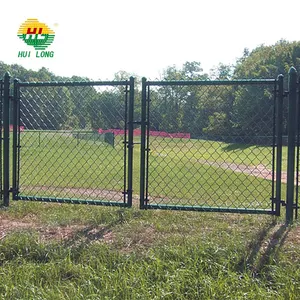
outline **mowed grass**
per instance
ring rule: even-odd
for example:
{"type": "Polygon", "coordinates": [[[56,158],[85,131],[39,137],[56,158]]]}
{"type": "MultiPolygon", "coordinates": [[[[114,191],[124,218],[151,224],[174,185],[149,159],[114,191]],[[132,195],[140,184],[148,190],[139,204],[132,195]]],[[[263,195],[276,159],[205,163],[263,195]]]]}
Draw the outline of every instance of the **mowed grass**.
{"type": "MultiPolygon", "coordinates": [[[[136,208],[126,209],[80,205],[28,202],[11,202],[10,208],[0,208],[0,299],[256,299],[299,299],[300,289],[300,233],[298,225],[284,226],[284,216],[277,218],[265,215],[250,215],[142,210],[136,208]]],[[[199,141],[173,141],[163,139],[152,139],[149,156],[149,193],[153,201],[193,203],[194,196],[202,191],[201,199],[209,204],[218,199],[222,205],[245,205],[244,196],[248,195],[250,207],[269,207],[270,181],[208,165],[194,154],[188,143],[195,143],[195,147],[217,146],[221,144],[199,141]],[[253,199],[266,201],[257,204],[253,199]]],[[[123,140],[116,140],[115,148],[96,141],[78,141],[66,135],[57,137],[46,134],[38,143],[29,144],[24,134],[21,151],[21,187],[25,186],[23,191],[35,192],[32,186],[80,188],[122,188],[123,162],[123,140]]],[[[134,160],[134,188],[138,191],[139,159],[134,160]]],[[[227,153],[218,147],[219,154],[213,159],[232,163],[227,153]]],[[[266,163],[264,156],[271,151],[266,147],[255,156],[262,154],[256,161],[266,163]]],[[[136,145],[134,155],[138,157],[140,149],[136,145]]]]}
{"type": "Polygon", "coordinates": [[[124,153],[122,141],[120,137],[116,137],[115,147],[100,141],[77,139],[70,133],[40,132],[21,133],[20,171],[23,185],[52,185],[62,187],[89,187],[97,184],[118,189],[122,188],[123,183],[124,153]]]}
{"type": "MultiPolygon", "coordinates": [[[[243,174],[233,170],[241,165],[253,167],[258,166],[271,170],[272,156],[272,147],[250,146],[200,140],[175,139],[150,137],[149,168],[147,173],[149,181],[149,203],[158,204],[192,205],[222,207],[229,207],[266,209],[270,208],[271,181],[248,174],[243,174]]],[[[40,132],[23,132],[21,136],[21,159],[20,178],[21,194],[36,196],[49,196],[105,200],[105,192],[114,191],[120,193],[113,198],[118,202],[123,200],[122,192],[124,188],[124,150],[123,137],[115,136],[115,147],[103,142],[77,139],[70,133],[40,132]],[[87,193],[83,192],[84,188],[92,192],[87,193]]],[[[133,192],[138,198],[140,185],[140,146],[135,144],[134,155],[133,192]]],[[[139,142],[139,138],[135,138],[135,142],[139,142]]]]}
{"type": "Polygon", "coordinates": [[[210,213],[154,211],[140,211],[136,209],[126,209],[43,203],[13,202],[10,208],[0,210],[1,224],[4,219],[11,223],[11,231],[7,230],[0,240],[0,299],[276,299],[299,299],[300,285],[300,259],[299,226],[286,227],[282,224],[282,220],[260,215],[237,215],[210,213]],[[65,231],[68,235],[59,235],[65,231]]]}
{"type": "MultiPolygon", "coordinates": [[[[219,163],[225,162],[230,163],[240,164],[248,166],[257,166],[262,165],[271,170],[272,168],[272,146],[264,146],[249,144],[240,144],[220,142],[207,140],[185,139],[176,139],[162,138],[156,137],[154,138],[150,137],[150,149],[156,154],[161,156],[166,155],[179,158],[184,161],[189,160],[193,161],[197,160],[218,162],[219,163]]],[[[283,161],[282,166],[285,171],[286,169],[286,163],[287,149],[284,145],[283,150],[283,161]]]]}

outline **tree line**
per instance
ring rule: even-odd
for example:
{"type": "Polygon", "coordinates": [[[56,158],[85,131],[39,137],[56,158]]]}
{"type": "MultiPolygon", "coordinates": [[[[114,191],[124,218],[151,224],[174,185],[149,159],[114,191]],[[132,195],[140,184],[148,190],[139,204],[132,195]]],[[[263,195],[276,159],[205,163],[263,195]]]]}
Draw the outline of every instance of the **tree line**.
{"type": "MultiPolygon", "coordinates": [[[[248,136],[271,136],[273,131],[274,93],[274,85],[230,85],[172,86],[150,87],[150,129],[164,131],[171,133],[180,132],[187,132],[196,138],[205,136],[220,139],[233,136],[242,138],[248,136]]],[[[114,88],[89,86],[60,86],[56,87],[21,87],[21,125],[28,129],[70,130],[87,129],[122,129],[125,125],[124,115],[126,105],[125,88],[120,86],[114,88]]],[[[280,74],[284,74],[286,82],[289,68],[293,65],[300,72],[300,42],[289,42],[282,40],[273,45],[267,46],[262,45],[251,51],[245,49],[242,57],[238,59],[234,65],[228,65],[220,64],[208,73],[204,73],[199,62],[186,62],[179,68],[175,66],[170,66],[165,69],[160,80],[201,80],[206,81],[219,80],[276,78],[280,74]]],[[[55,75],[45,68],[36,71],[28,70],[16,64],[10,66],[0,61],[0,75],[8,71],[13,77],[23,81],[35,82],[60,81],[88,81],[88,78],[74,76],[69,78],[55,75]]],[[[141,92],[140,77],[136,76],[135,120],[139,118],[141,109],[140,100],[141,92]]],[[[115,74],[113,80],[127,80],[131,74],[121,71],[115,74]]],[[[284,125],[286,128],[287,110],[284,106],[284,125]]]]}

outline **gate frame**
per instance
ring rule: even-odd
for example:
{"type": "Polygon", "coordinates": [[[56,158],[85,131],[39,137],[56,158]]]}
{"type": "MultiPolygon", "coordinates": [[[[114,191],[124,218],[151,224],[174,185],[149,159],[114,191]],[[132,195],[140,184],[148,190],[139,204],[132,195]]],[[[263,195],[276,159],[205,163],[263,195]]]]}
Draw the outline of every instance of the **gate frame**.
{"type": "Polygon", "coordinates": [[[287,178],[286,201],[286,224],[290,224],[293,223],[293,220],[298,218],[298,213],[299,207],[298,203],[299,193],[299,178],[300,148],[300,81],[300,77],[298,77],[297,71],[294,67],[290,67],[288,75],[288,145],[287,168],[287,178]]]}
{"type": "Polygon", "coordinates": [[[10,180],[10,167],[9,169],[10,155],[9,147],[10,133],[9,123],[10,117],[10,102],[11,98],[10,93],[10,76],[7,71],[4,76],[3,85],[3,99],[2,103],[3,107],[2,111],[3,115],[3,206],[9,206],[10,180]]]}
{"type": "Polygon", "coordinates": [[[279,75],[277,79],[223,80],[209,81],[205,80],[185,81],[148,81],[144,76],[142,79],[141,117],[141,143],[140,166],[140,209],[154,209],[177,210],[192,211],[215,212],[239,213],[252,214],[266,214],[280,216],[280,207],[283,202],[281,199],[281,186],[278,188],[281,184],[282,160],[282,115],[282,106],[284,94],[283,89],[283,76],[279,75]],[[258,85],[260,84],[274,84],[274,96],[273,129],[272,172],[271,205],[271,209],[226,208],[228,207],[214,207],[197,205],[193,206],[190,205],[154,204],[148,204],[148,188],[149,150],[149,135],[150,119],[150,86],[222,86],[245,85],[258,85]],[[275,185],[275,167],[276,169],[276,179],[278,179],[275,185]],[[276,156],[276,166],[274,165],[276,156]]]}
{"type": "MultiPolygon", "coordinates": [[[[78,82],[74,81],[70,82],[20,82],[17,78],[14,82],[13,93],[14,91],[13,102],[13,148],[12,152],[13,156],[12,175],[12,187],[10,191],[12,192],[12,200],[36,201],[62,203],[83,204],[109,206],[128,207],[132,207],[133,163],[133,149],[134,145],[133,140],[133,135],[134,99],[134,77],[130,77],[130,80],[120,81],[96,81],[78,82]],[[47,197],[29,196],[19,196],[20,166],[20,94],[20,88],[23,87],[40,87],[53,86],[74,86],[78,87],[83,86],[125,86],[125,101],[124,122],[125,120],[123,144],[124,142],[124,172],[123,201],[112,201],[84,199],[47,197]],[[127,137],[127,129],[128,131],[128,140],[127,137]]],[[[9,141],[5,144],[9,145],[9,141]]],[[[10,204],[7,201],[7,206],[10,204]]]]}

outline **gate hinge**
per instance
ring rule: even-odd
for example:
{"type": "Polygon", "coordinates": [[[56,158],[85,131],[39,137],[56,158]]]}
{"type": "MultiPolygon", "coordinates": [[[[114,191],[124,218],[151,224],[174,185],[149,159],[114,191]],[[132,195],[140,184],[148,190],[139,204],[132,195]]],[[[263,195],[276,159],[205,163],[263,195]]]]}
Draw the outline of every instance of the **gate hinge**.
{"type": "Polygon", "coordinates": [[[11,188],[7,191],[9,191],[9,193],[13,193],[18,194],[19,193],[19,189],[15,189],[11,188]]]}
{"type": "Polygon", "coordinates": [[[132,194],[133,190],[131,190],[127,189],[127,190],[122,192],[123,196],[124,195],[132,194]]]}
{"type": "Polygon", "coordinates": [[[129,141],[123,141],[122,143],[127,145],[127,148],[134,148],[134,144],[139,144],[137,143],[129,143],[129,141]]]}
{"type": "Polygon", "coordinates": [[[284,90],[283,95],[284,98],[288,96],[289,95],[289,91],[285,91],[284,90]]]}
{"type": "Polygon", "coordinates": [[[276,198],[271,198],[269,199],[273,202],[272,203],[276,204],[278,201],[282,206],[286,206],[286,202],[283,200],[281,200],[277,201],[276,198]]]}

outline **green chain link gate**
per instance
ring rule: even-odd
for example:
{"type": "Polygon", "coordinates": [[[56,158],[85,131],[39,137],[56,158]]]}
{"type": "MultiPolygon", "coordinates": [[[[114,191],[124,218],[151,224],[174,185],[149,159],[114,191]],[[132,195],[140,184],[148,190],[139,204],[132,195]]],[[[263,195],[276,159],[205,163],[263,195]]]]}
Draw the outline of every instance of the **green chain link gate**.
{"type": "Polygon", "coordinates": [[[164,209],[268,214],[280,216],[281,206],[286,206],[286,220],[290,223],[297,216],[298,202],[300,135],[300,88],[296,70],[291,68],[288,91],[284,91],[284,79],[282,75],[275,79],[219,81],[152,81],[142,80],[142,102],[134,105],[134,79],[122,81],[76,82],[20,82],[16,79],[11,86],[8,73],[0,83],[0,118],[1,122],[0,157],[1,200],[8,207],[10,192],[13,200],[21,200],[132,207],[133,187],[143,209],[164,209]],[[140,170],[133,171],[133,156],[140,159],[140,170]],[[134,112],[141,112],[141,120],[134,121],[134,112]],[[286,146],[287,159],[282,148],[286,146]],[[98,121],[104,119],[106,125],[98,121]]]}
{"type": "Polygon", "coordinates": [[[146,209],[163,209],[269,214],[280,215],[281,197],[282,118],[283,81],[281,76],[276,80],[199,81],[147,81],[144,77],[142,91],[141,168],[140,207],[146,209]],[[211,103],[209,111],[202,111],[201,116],[190,113],[202,103],[211,103]],[[175,133],[182,122],[181,129],[191,134],[181,139],[182,133],[175,133]],[[156,130],[164,130],[169,133],[163,137],[155,135],[156,130]],[[247,106],[252,108],[252,114],[246,114],[242,109],[247,106]],[[232,134],[226,136],[222,134],[225,130],[232,134]]]}
{"type": "Polygon", "coordinates": [[[130,77],[129,81],[77,82],[43,82],[35,83],[14,81],[13,121],[13,161],[12,190],[13,200],[22,200],[67,203],[131,207],[132,203],[132,158],[133,144],[132,127],[134,92],[134,79],[130,77]],[[101,125],[95,121],[99,114],[105,114],[106,121],[119,130],[119,135],[113,130],[100,129],[101,125]],[[109,107],[109,100],[113,100],[115,107],[109,107]],[[91,124],[87,123],[87,119],[92,119],[91,124]]]}

